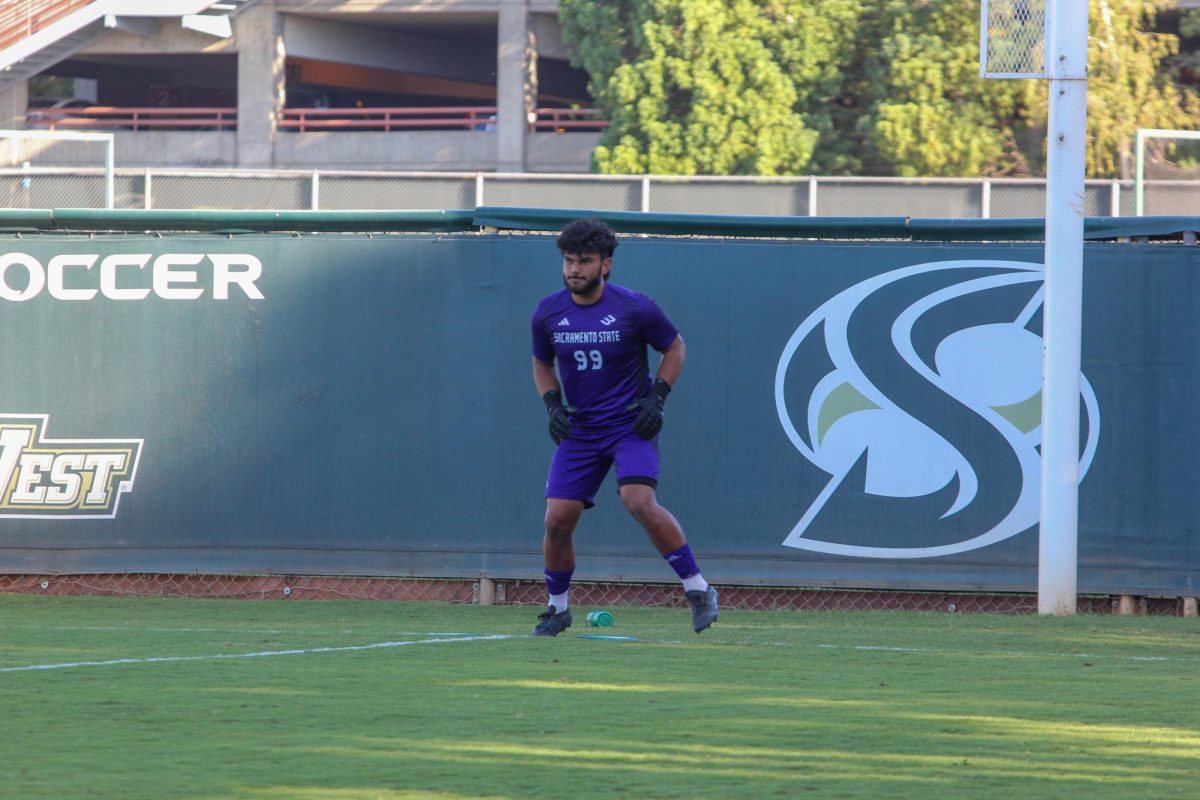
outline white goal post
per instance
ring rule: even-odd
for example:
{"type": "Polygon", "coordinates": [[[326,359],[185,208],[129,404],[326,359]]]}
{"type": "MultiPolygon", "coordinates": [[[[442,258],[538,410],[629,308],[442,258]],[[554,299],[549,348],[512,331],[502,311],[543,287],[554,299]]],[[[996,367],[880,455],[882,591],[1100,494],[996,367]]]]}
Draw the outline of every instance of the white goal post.
{"type": "Polygon", "coordinates": [[[1145,178],[1145,156],[1147,139],[1156,139],[1200,140],[1200,131],[1194,131],[1163,129],[1137,129],[1135,136],[1135,216],[1144,216],[1145,204],[1144,184],[1145,178]]]}
{"type": "Polygon", "coordinates": [[[1083,208],[1079,200],[1084,191],[1087,75],[1088,0],[982,0],[980,68],[983,77],[1048,79],[1049,109],[1047,146],[1046,217],[1044,261],[1041,493],[1038,560],[1038,611],[1045,616],[1077,613],[1080,364],[1082,323],[1083,208]]]}
{"type": "Polygon", "coordinates": [[[103,145],[104,207],[109,209],[114,208],[115,137],[113,133],[29,130],[0,130],[0,166],[9,169],[18,168],[29,170],[32,176],[34,168],[39,168],[38,158],[59,144],[72,142],[97,143],[103,145]]]}

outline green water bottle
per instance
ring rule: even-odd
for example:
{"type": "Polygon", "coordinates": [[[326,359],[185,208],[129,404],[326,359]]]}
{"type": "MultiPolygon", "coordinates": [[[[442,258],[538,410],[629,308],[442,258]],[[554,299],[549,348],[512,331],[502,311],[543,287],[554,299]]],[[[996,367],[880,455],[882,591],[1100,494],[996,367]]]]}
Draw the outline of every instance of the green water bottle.
{"type": "Polygon", "coordinates": [[[586,624],[592,627],[611,627],[613,624],[613,616],[609,612],[600,610],[587,613],[586,624]]]}

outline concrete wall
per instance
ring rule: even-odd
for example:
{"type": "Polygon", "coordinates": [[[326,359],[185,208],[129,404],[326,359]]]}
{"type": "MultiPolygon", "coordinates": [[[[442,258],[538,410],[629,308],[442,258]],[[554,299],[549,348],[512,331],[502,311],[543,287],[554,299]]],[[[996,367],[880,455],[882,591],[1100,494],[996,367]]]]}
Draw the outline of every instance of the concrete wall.
{"type": "MultiPolygon", "coordinates": [[[[464,14],[496,13],[500,6],[509,0],[276,0],[277,7],[285,13],[302,13],[314,15],[335,14],[351,20],[355,16],[365,17],[369,15],[395,13],[464,14]]],[[[532,13],[557,13],[557,0],[525,0],[532,13]]]]}
{"type": "Polygon", "coordinates": [[[487,83],[494,80],[496,62],[490,51],[484,52],[468,43],[432,36],[419,36],[392,30],[371,27],[367,20],[351,23],[293,15],[282,15],[287,53],[292,56],[419,74],[487,83]]]}
{"type": "Polygon", "coordinates": [[[24,129],[28,102],[28,85],[26,81],[21,81],[0,92],[0,129],[24,129]]]}
{"type": "MultiPolygon", "coordinates": [[[[410,171],[436,170],[500,172],[496,156],[497,136],[495,132],[459,131],[426,132],[280,133],[275,141],[273,167],[284,169],[380,169],[410,171]]],[[[231,132],[138,131],[116,133],[115,156],[117,167],[239,167],[237,133],[231,132]]],[[[599,133],[534,133],[527,138],[526,170],[533,172],[588,172],[590,156],[598,141],[599,133]]],[[[79,165],[96,166],[94,157],[79,165]]]]}
{"type": "Polygon", "coordinates": [[[541,132],[528,135],[526,139],[526,172],[555,172],[572,173],[589,171],[591,154],[599,142],[601,133],[572,132],[562,134],[541,132]]]}
{"type": "Polygon", "coordinates": [[[370,169],[420,170],[434,167],[439,170],[464,171],[493,170],[496,160],[496,135],[492,132],[460,131],[441,132],[347,133],[330,133],[322,132],[281,134],[276,141],[275,165],[280,168],[370,169]]]}
{"type": "Polygon", "coordinates": [[[275,146],[279,133],[277,126],[279,114],[285,103],[285,53],[283,17],[277,13],[273,3],[261,3],[251,7],[235,19],[235,36],[238,47],[238,102],[237,165],[248,167],[269,167],[274,165],[275,146]]]}
{"type": "MultiPolygon", "coordinates": [[[[182,28],[176,18],[148,23],[143,35],[118,30],[82,51],[84,57],[237,52],[238,131],[117,132],[117,163],[119,167],[228,166],[251,168],[365,169],[531,172],[587,172],[599,133],[530,133],[525,121],[537,98],[537,58],[565,59],[555,0],[261,0],[235,18],[233,39],[219,39],[182,28]],[[292,133],[277,130],[278,116],[285,103],[285,59],[289,56],[320,59],[496,85],[499,130],[492,132],[458,131],[377,133],[292,133]],[[385,28],[387,23],[419,17],[438,26],[453,26],[456,18],[478,29],[495,24],[495,48],[471,48],[470,36],[460,42],[385,28]]],[[[0,94],[0,127],[24,127],[25,91],[23,84],[0,94]]]]}
{"type": "Polygon", "coordinates": [[[115,162],[118,167],[141,167],[145,166],[176,167],[197,166],[210,167],[233,166],[237,164],[237,133],[229,131],[193,132],[173,131],[131,132],[117,133],[115,137],[115,162]]]}
{"type": "Polygon", "coordinates": [[[157,23],[155,32],[148,35],[142,35],[118,29],[80,51],[82,56],[113,55],[158,55],[163,54],[218,53],[232,51],[234,43],[232,39],[219,39],[209,35],[182,28],[178,20],[165,20],[157,23]]]}
{"type": "MultiPolygon", "coordinates": [[[[276,141],[275,167],[282,168],[426,170],[432,168],[451,171],[502,171],[497,159],[497,136],[496,132],[445,131],[441,132],[347,133],[282,133],[276,141]]],[[[526,170],[537,172],[584,172],[588,170],[590,155],[599,139],[599,134],[589,133],[555,134],[540,133],[527,136],[526,170]]]]}

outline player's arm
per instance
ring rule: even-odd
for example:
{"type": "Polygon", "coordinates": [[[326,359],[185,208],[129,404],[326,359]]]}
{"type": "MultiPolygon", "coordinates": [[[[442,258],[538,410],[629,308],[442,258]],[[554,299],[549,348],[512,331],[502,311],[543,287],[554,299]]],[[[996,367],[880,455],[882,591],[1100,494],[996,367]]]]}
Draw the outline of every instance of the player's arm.
{"type": "Polygon", "coordinates": [[[686,349],[681,335],[677,335],[674,341],[664,350],[655,381],[648,394],[629,408],[637,408],[639,412],[634,424],[634,431],[643,438],[652,440],[660,431],[663,425],[663,410],[666,399],[679,375],[686,356],[686,349]]]}
{"type": "Polygon", "coordinates": [[[674,341],[662,353],[662,358],[655,379],[665,381],[670,387],[674,386],[682,369],[686,356],[686,348],[682,335],[677,335],[674,341]]]}
{"type": "Polygon", "coordinates": [[[552,362],[546,362],[533,357],[533,374],[535,385],[546,406],[549,419],[549,431],[551,437],[557,445],[569,436],[573,423],[569,415],[575,410],[563,406],[561,388],[552,362]]]}
{"type": "Polygon", "coordinates": [[[535,356],[533,360],[533,376],[538,395],[542,396],[551,391],[562,391],[560,386],[553,362],[546,362],[539,359],[535,356]]]}

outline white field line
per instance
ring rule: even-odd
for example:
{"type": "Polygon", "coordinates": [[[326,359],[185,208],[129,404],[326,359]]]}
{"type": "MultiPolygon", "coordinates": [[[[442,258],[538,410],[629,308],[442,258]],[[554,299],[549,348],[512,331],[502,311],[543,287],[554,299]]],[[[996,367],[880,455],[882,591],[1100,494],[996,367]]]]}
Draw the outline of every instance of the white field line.
{"type": "MultiPolygon", "coordinates": [[[[815,646],[820,649],[848,649],[858,651],[871,651],[939,655],[972,655],[1027,658],[1042,657],[1088,659],[1106,659],[1151,662],[1181,661],[1190,662],[1198,659],[1161,656],[1142,656],[1052,652],[1045,653],[1011,650],[973,650],[951,651],[928,648],[889,646],[819,644],[815,646]]],[[[791,643],[777,643],[785,646],[791,643]]]]}
{"type": "MultiPolygon", "coordinates": [[[[926,653],[941,654],[942,651],[930,648],[924,648],[893,646],[855,645],[852,649],[863,651],[876,651],[912,653],[926,653]]],[[[824,649],[843,649],[848,646],[822,644],[817,646],[824,649]]]]}
{"type": "MultiPolygon", "coordinates": [[[[1073,658],[1090,661],[1172,661],[1186,663],[1200,663],[1200,656],[1128,656],[1090,652],[1038,652],[1031,650],[944,650],[936,648],[909,648],[879,644],[829,644],[805,642],[722,642],[721,645],[749,648],[814,648],[818,650],[852,650],[860,652],[898,652],[902,654],[929,656],[979,656],[999,658],[1073,658]]],[[[651,644],[689,644],[681,639],[640,639],[651,644]]]]}
{"type": "Polygon", "coordinates": [[[215,654],[191,656],[168,656],[141,658],[127,658],[98,661],[65,662],[0,668],[0,673],[7,673],[88,667],[215,660],[224,660],[363,651],[407,646],[510,639],[511,635],[483,635],[463,637],[381,642],[361,645],[334,646],[229,654],[215,654]]]}
{"type": "MultiPolygon", "coordinates": [[[[213,628],[209,627],[152,627],[132,625],[108,626],[47,626],[32,624],[0,624],[0,630],[74,631],[130,632],[165,633],[195,633],[199,632],[237,634],[280,634],[297,632],[280,629],[248,629],[232,627],[213,628]]],[[[391,635],[445,637],[478,636],[484,635],[471,632],[434,632],[396,631],[391,635]]]]}
{"type": "Polygon", "coordinates": [[[150,627],[126,625],[122,626],[45,626],[29,624],[25,625],[0,625],[0,630],[78,631],[127,632],[172,633],[196,633],[200,632],[254,634],[282,634],[286,631],[275,629],[202,628],[188,627],[150,627]]]}
{"type": "MultiPolygon", "coordinates": [[[[933,648],[897,646],[836,644],[775,641],[739,642],[721,644],[743,647],[810,648],[829,650],[849,650],[861,652],[873,652],[941,656],[973,656],[1015,658],[1061,658],[1085,660],[1107,660],[1145,662],[1178,662],[1191,663],[1200,662],[1200,657],[1146,656],[1070,652],[1040,652],[1013,650],[949,650],[933,648]]],[[[682,640],[640,640],[649,643],[664,645],[681,645],[690,643],[682,640]]]]}
{"type": "MultiPolygon", "coordinates": [[[[406,632],[398,635],[438,637],[418,640],[390,641],[361,645],[337,646],[253,652],[236,654],[217,654],[194,656],[175,656],[72,662],[11,667],[0,667],[0,673],[98,666],[272,657],[278,656],[361,651],[427,644],[503,640],[521,637],[450,632],[406,632]]],[[[976,650],[962,651],[917,647],[764,641],[735,643],[744,646],[799,648],[812,647],[817,649],[885,652],[920,655],[964,655],[1031,658],[1036,657],[1147,662],[1196,662],[1199,658],[1055,652],[1037,652],[1012,650],[976,650]]],[[[170,628],[61,626],[54,630],[130,630],[176,632],[285,633],[284,631],[189,628],[170,628]]],[[[682,640],[640,640],[648,644],[679,645],[687,643],[682,640]]],[[[20,627],[0,625],[0,629],[20,627]]]]}

